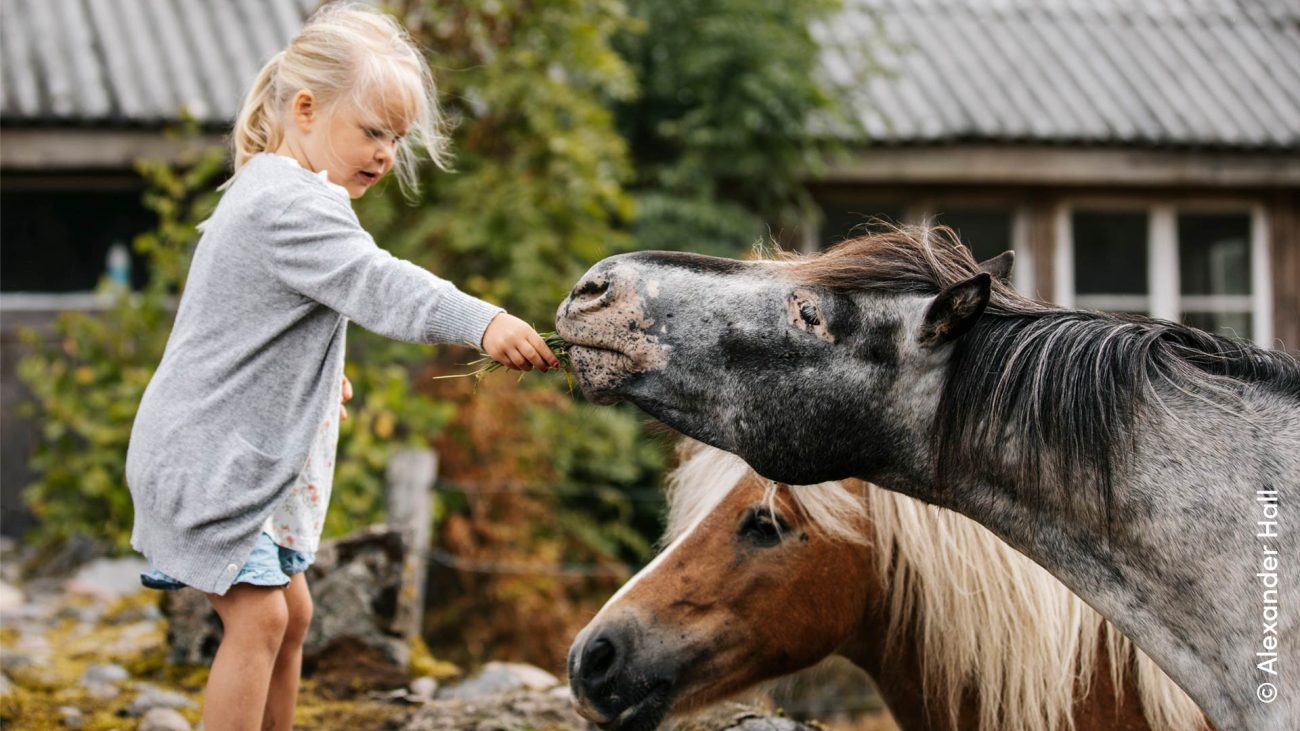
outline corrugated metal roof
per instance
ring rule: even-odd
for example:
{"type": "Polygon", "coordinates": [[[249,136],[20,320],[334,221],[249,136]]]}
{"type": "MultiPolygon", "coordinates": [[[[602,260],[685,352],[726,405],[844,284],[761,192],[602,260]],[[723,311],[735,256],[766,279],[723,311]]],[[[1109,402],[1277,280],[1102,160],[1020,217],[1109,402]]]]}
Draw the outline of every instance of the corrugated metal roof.
{"type": "Polygon", "coordinates": [[[263,63],[287,44],[318,0],[0,0],[0,118],[6,125],[155,126],[178,118],[183,107],[197,120],[213,125],[226,124],[233,117],[242,95],[263,63]]]}
{"type": "Polygon", "coordinates": [[[961,141],[1158,145],[1300,149],[1300,3],[1293,0],[846,0],[846,9],[836,22],[814,29],[824,48],[824,68],[872,140],[902,143],[961,141]]]}
{"type": "MultiPolygon", "coordinates": [[[[823,67],[873,140],[901,143],[967,141],[1203,146],[1227,148],[1300,148],[1300,4],[1293,0],[845,0],[846,8],[837,21],[814,29],[824,48],[823,67]]],[[[177,118],[181,106],[205,124],[223,125],[233,117],[242,93],[264,61],[286,44],[318,0],[0,0],[0,119],[5,125],[154,126],[177,118]]]]}

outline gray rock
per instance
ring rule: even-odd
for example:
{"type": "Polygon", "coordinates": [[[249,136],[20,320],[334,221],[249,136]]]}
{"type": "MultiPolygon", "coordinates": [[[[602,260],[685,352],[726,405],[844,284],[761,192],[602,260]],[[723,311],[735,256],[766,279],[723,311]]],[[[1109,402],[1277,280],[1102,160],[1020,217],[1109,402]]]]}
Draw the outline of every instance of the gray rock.
{"type": "Polygon", "coordinates": [[[107,700],[115,698],[121,694],[121,689],[117,686],[111,683],[99,682],[81,683],[87,695],[98,700],[107,700]]]}
{"type": "Polygon", "coordinates": [[[191,727],[188,721],[177,711],[169,708],[155,708],[150,710],[145,714],[138,727],[138,731],[190,731],[191,727]]]}
{"type": "MultiPolygon", "coordinates": [[[[596,727],[578,715],[570,699],[551,692],[514,691],[478,699],[460,699],[438,700],[411,710],[396,726],[404,731],[487,731],[499,729],[547,729],[573,731],[596,731],[596,727]]],[[[805,725],[770,713],[757,707],[732,703],[713,707],[700,714],[685,719],[667,722],[662,728],[673,731],[816,731],[816,727],[805,725]]]]}
{"type": "Polygon", "coordinates": [[[105,647],[105,651],[111,654],[133,654],[138,653],[156,644],[156,641],[146,642],[144,638],[154,635],[158,628],[156,622],[146,621],[137,622],[122,628],[119,638],[111,644],[105,647]]]}
{"type": "Polygon", "coordinates": [[[2,551],[0,557],[0,579],[9,584],[16,586],[22,583],[21,567],[22,563],[22,559],[17,556],[16,552],[2,551]]]}
{"type": "Polygon", "coordinates": [[[164,690],[148,683],[136,683],[136,688],[140,690],[139,694],[128,706],[125,710],[126,715],[133,717],[139,717],[144,715],[152,709],[161,708],[177,710],[185,708],[199,708],[198,704],[183,694],[176,692],[164,690]]]}
{"type": "Polygon", "coordinates": [[[30,666],[37,664],[36,661],[24,653],[16,650],[16,648],[5,648],[4,652],[0,653],[0,669],[7,673],[30,666]]]}
{"type": "Polygon", "coordinates": [[[162,613],[168,620],[167,641],[169,648],[169,663],[188,665],[210,665],[223,636],[223,628],[219,617],[205,596],[197,590],[187,588],[176,591],[165,592],[162,613]]]}
{"type": "Polygon", "coordinates": [[[433,677],[422,676],[411,683],[410,687],[387,691],[373,691],[367,694],[367,697],[395,703],[424,704],[432,701],[438,688],[438,683],[433,677]]]}
{"type": "Polygon", "coordinates": [[[70,620],[85,623],[92,623],[96,622],[101,618],[103,611],[102,607],[97,605],[85,606],[79,606],[67,605],[59,608],[54,614],[55,620],[70,620]]]}
{"type": "Polygon", "coordinates": [[[120,665],[112,664],[91,664],[84,672],[80,679],[83,684],[94,683],[107,683],[112,684],[126,680],[129,676],[128,671],[120,665]]]}
{"type": "Polygon", "coordinates": [[[85,724],[85,720],[83,715],[80,710],[75,707],[69,706],[61,706],[58,710],[63,718],[63,725],[68,728],[77,729],[83,728],[85,724]]]}
{"type": "Polygon", "coordinates": [[[560,685],[547,692],[550,696],[563,699],[572,699],[572,691],[568,685],[560,685]]]}
{"type": "Polygon", "coordinates": [[[52,644],[46,636],[42,628],[33,628],[26,626],[20,631],[21,633],[14,647],[18,651],[26,654],[34,659],[38,657],[47,657],[52,651],[52,644]]]}
{"type": "Polygon", "coordinates": [[[0,612],[7,612],[22,606],[26,602],[26,597],[23,591],[19,588],[0,578],[0,612]]]}
{"type": "Polygon", "coordinates": [[[37,623],[47,621],[52,608],[48,602],[33,601],[30,592],[25,602],[0,611],[0,622],[7,626],[13,626],[17,624],[37,623]]]}
{"type": "Polygon", "coordinates": [[[0,696],[8,695],[13,689],[13,685],[7,675],[0,673],[0,696]]]}
{"type": "Polygon", "coordinates": [[[413,710],[397,727],[407,731],[449,731],[511,729],[547,729],[577,731],[596,731],[596,727],[578,715],[572,704],[566,699],[553,698],[544,693],[517,691],[513,693],[481,699],[436,700],[413,710]]]}
{"type": "Polygon", "coordinates": [[[85,534],[75,534],[55,545],[46,547],[47,550],[31,554],[20,569],[22,575],[29,578],[29,586],[33,577],[59,578],[68,576],[84,565],[97,558],[107,555],[106,547],[101,541],[85,534]]]}
{"type": "Polygon", "coordinates": [[[431,700],[438,689],[439,683],[433,677],[425,676],[416,679],[411,683],[409,688],[410,696],[418,699],[431,700]]]}
{"type": "Polygon", "coordinates": [[[474,676],[455,686],[441,689],[436,696],[440,699],[473,699],[518,690],[546,690],[559,686],[559,680],[549,673],[532,665],[494,661],[487,664],[474,676]]]}
{"type": "Polygon", "coordinates": [[[816,731],[817,727],[811,726],[783,717],[774,715],[762,708],[738,703],[724,703],[707,708],[682,719],[670,721],[664,727],[670,731],[816,731]]]}
{"type": "Polygon", "coordinates": [[[150,571],[148,561],[138,558],[130,557],[114,559],[102,558],[95,559],[78,568],[74,576],[67,581],[65,588],[72,595],[90,596],[105,600],[112,600],[141,590],[140,574],[150,571]]]}
{"type": "Polygon", "coordinates": [[[409,665],[409,648],[398,626],[397,600],[402,584],[402,566],[407,547],[402,532],[376,525],[337,540],[321,543],[316,560],[308,570],[308,581],[312,592],[315,609],[304,647],[304,659],[315,656],[341,637],[355,638],[383,653],[399,668],[409,665]]]}

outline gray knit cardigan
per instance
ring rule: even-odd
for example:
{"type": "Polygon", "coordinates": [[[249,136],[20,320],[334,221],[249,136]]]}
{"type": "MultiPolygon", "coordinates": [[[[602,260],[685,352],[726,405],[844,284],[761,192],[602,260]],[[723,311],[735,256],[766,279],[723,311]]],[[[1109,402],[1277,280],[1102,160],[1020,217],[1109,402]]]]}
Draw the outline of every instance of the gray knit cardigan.
{"type": "Polygon", "coordinates": [[[329,399],[335,380],[341,378],[347,322],[351,320],[376,333],[404,341],[479,346],[489,321],[503,310],[459,291],[454,285],[377,247],[360,225],[344,189],[278,155],[264,153],[251,158],[221,199],[195,250],[187,282],[160,365],[146,389],[131,431],[125,473],[136,513],[130,544],[165,574],[202,591],[224,595],[253,548],[263,524],[304,465],[315,431],[329,411],[340,407],[329,399]]]}

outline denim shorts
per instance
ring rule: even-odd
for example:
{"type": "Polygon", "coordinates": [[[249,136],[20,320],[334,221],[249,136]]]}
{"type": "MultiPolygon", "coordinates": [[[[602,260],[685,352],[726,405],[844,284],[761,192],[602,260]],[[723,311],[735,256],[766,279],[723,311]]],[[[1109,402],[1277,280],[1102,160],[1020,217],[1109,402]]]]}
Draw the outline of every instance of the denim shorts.
{"type": "MultiPolygon", "coordinates": [[[[305,571],[315,560],[315,553],[304,553],[275,544],[269,534],[263,531],[244,565],[231,584],[245,583],[259,586],[288,587],[291,575],[305,571]]],[[[150,574],[140,574],[142,584],[150,589],[175,590],[188,586],[160,572],[150,560],[150,574]]]]}

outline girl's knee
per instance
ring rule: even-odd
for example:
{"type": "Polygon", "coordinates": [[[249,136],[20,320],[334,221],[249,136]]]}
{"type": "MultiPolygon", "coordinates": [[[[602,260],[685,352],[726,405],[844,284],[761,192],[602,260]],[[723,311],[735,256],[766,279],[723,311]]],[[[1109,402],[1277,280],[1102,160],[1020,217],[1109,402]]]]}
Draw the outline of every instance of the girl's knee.
{"type": "Polygon", "coordinates": [[[284,638],[290,622],[290,613],[283,593],[272,588],[241,585],[232,588],[223,598],[209,593],[208,596],[221,619],[225,636],[233,635],[266,645],[270,649],[277,650],[284,638]]]}
{"type": "Polygon", "coordinates": [[[288,620],[284,638],[286,644],[302,644],[308,631],[313,614],[314,606],[309,592],[301,575],[295,575],[290,586],[285,592],[285,596],[288,613],[288,620]]]}

